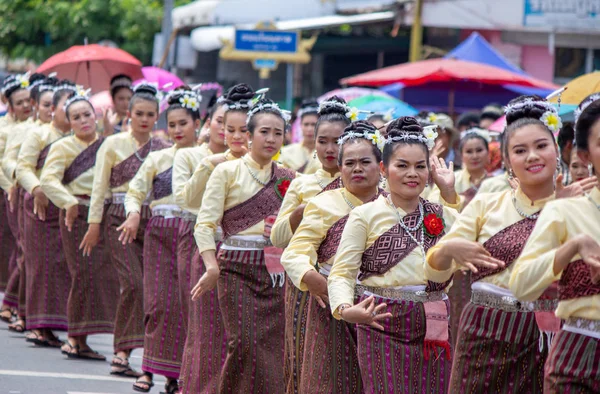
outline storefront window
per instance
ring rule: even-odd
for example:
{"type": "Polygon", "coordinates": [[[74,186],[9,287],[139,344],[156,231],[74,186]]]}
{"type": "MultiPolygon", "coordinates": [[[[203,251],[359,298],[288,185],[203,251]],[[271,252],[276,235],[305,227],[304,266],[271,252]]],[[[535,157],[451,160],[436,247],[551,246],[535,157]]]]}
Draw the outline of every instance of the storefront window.
{"type": "Polygon", "coordinates": [[[586,73],[586,57],[587,49],[583,48],[555,48],[555,77],[557,80],[564,79],[570,79],[575,78],[586,73]]]}

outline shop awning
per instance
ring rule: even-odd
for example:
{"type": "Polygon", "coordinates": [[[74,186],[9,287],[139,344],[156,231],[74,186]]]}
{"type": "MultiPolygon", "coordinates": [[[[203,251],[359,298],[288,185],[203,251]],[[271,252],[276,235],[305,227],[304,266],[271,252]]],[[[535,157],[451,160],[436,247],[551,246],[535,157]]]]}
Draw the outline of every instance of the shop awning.
{"type": "Polygon", "coordinates": [[[189,4],[174,8],[172,12],[172,21],[174,29],[179,29],[185,27],[192,27],[206,25],[210,25],[214,23],[214,11],[221,1],[222,0],[205,0],[201,1],[195,1],[189,4]]]}
{"type": "MultiPolygon", "coordinates": [[[[303,30],[316,30],[348,24],[353,25],[385,22],[394,20],[395,16],[393,12],[379,12],[376,13],[345,16],[347,15],[336,15],[275,22],[276,27],[280,30],[284,31],[303,30]]],[[[234,40],[236,26],[230,25],[225,26],[214,26],[200,27],[193,30],[191,34],[191,41],[194,48],[198,51],[203,52],[207,52],[220,49],[223,45],[222,40],[234,40]]],[[[255,25],[241,25],[236,28],[245,29],[252,29],[255,25]]]]}

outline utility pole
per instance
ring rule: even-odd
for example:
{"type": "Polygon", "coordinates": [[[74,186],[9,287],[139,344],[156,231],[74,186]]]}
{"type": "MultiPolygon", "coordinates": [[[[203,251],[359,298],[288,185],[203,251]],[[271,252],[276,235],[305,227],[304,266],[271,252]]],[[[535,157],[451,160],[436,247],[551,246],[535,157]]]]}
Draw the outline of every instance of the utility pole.
{"type": "Polygon", "coordinates": [[[160,66],[166,69],[170,69],[171,64],[169,62],[168,56],[168,52],[170,48],[170,40],[173,28],[172,23],[172,12],[174,5],[174,0],[164,0],[164,10],[162,24],[162,36],[163,58],[167,60],[160,66]]]}
{"type": "Polygon", "coordinates": [[[409,58],[410,62],[415,62],[421,60],[423,28],[422,27],[422,16],[423,0],[415,0],[415,4],[413,22],[411,32],[410,56],[409,58]]]}

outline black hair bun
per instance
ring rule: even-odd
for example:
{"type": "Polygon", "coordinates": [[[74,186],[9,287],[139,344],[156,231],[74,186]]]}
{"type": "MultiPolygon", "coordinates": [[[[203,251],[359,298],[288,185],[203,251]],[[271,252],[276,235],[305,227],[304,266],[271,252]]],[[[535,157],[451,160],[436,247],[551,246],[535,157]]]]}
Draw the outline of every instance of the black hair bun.
{"type": "Polygon", "coordinates": [[[313,98],[309,99],[307,99],[303,100],[300,106],[300,109],[312,108],[316,107],[317,109],[319,106],[319,104],[317,100],[313,98]]]}
{"type": "Polygon", "coordinates": [[[370,133],[374,133],[378,130],[377,129],[373,124],[365,120],[359,120],[349,124],[344,130],[344,132],[342,136],[349,133],[354,132],[364,132],[366,131],[370,133]]]}
{"type": "Polygon", "coordinates": [[[233,102],[238,102],[244,100],[248,101],[254,97],[255,93],[254,89],[249,85],[244,83],[240,83],[230,88],[226,95],[226,100],[233,102]]]}
{"type": "Polygon", "coordinates": [[[53,86],[57,86],[60,82],[57,78],[53,77],[50,77],[46,79],[43,84],[46,85],[53,86]]]}
{"type": "Polygon", "coordinates": [[[37,81],[43,80],[47,78],[46,75],[39,73],[33,73],[29,78],[29,80],[30,84],[31,84],[37,81]]]}
{"type": "Polygon", "coordinates": [[[331,96],[321,103],[319,111],[320,116],[331,114],[338,114],[345,115],[348,109],[347,103],[344,99],[337,96],[331,96]],[[337,103],[342,105],[329,105],[326,103],[337,103]]]}
{"type": "Polygon", "coordinates": [[[156,96],[158,92],[158,89],[154,86],[150,84],[142,82],[138,85],[134,87],[133,92],[134,90],[134,94],[139,94],[144,93],[149,94],[153,96],[156,96]]]}
{"type": "Polygon", "coordinates": [[[386,130],[388,137],[389,138],[397,136],[408,133],[411,134],[422,134],[423,128],[417,119],[413,117],[407,116],[403,116],[405,117],[400,117],[392,121],[388,126],[386,130]]]}
{"type": "Polygon", "coordinates": [[[546,106],[541,104],[542,102],[546,103],[547,101],[543,98],[537,95],[527,95],[518,97],[510,101],[507,106],[508,110],[506,117],[507,126],[520,119],[526,118],[541,119],[544,113],[549,110],[546,106]],[[511,109],[511,107],[522,103],[524,104],[516,108],[511,109]],[[529,102],[528,105],[524,103],[529,102]]]}

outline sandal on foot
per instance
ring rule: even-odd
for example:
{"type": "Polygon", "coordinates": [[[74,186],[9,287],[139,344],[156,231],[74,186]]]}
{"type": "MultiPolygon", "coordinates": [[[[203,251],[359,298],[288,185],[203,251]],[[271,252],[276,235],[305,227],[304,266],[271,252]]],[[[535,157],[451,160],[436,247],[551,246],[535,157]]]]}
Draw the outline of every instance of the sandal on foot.
{"type": "Polygon", "coordinates": [[[65,343],[66,342],[60,340],[57,336],[53,338],[43,338],[40,340],[36,342],[34,342],[36,346],[55,348],[62,348],[62,347],[65,343]]]}
{"type": "Polygon", "coordinates": [[[138,378],[144,375],[142,372],[136,371],[129,366],[124,367],[122,366],[111,366],[111,370],[110,374],[113,375],[125,377],[138,378]]]}
{"type": "MultiPolygon", "coordinates": [[[[177,394],[179,391],[179,387],[177,381],[178,380],[173,380],[170,382],[165,384],[165,390],[164,394],[177,394]]],[[[163,394],[163,392],[160,393],[163,394]]]]}
{"type": "Polygon", "coordinates": [[[26,342],[37,344],[43,340],[43,338],[41,334],[37,334],[37,333],[33,331],[31,332],[25,336],[26,340],[26,342]]]}
{"type": "Polygon", "coordinates": [[[22,333],[26,331],[24,324],[18,323],[19,322],[15,323],[14,323],[8,326],[8,330],[13,332],[22,333]]]}
{"type": "Polygon", "coordinates": [[[70,342],[66,341],[61,348],[61,353],[68,356],[68,354],[73,352],[75,349],[75,345],[72,345],[70,342]]]}
{"type": "Polygon", "coordinates": [[[154,382],[152,381],[153,375],[145,372],[141,377],[137,379],[135,383],[133,384],[133,388],[135,391],[142,392],[146,393],[149,392],[154,385],[154,382]],[[150,382],[141,379],[145,377],[149,377],[151,380],[150,382]],[[144,388],[137,386],[138,385],[145,385],[146,387],[144,388]]]}
{"type": "Polygon", "coordinates": [[[97,361],[106,361],[106,357],[95,351],[90,348],[90,349],[81,350],[78,344],[74,348],[75,352],[68,352],[66,357],[77,359],[83,359],[97,361]]]}
{"type": "Polygon", "coordinates": [[[0,311],[0,320],[10,324],[11,322],[12,324],[12,317],[13,317],[12,313],[9,309],[5,309],[5,310],[0,311]]]}

